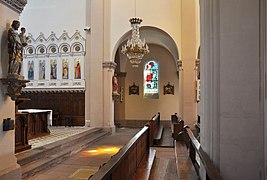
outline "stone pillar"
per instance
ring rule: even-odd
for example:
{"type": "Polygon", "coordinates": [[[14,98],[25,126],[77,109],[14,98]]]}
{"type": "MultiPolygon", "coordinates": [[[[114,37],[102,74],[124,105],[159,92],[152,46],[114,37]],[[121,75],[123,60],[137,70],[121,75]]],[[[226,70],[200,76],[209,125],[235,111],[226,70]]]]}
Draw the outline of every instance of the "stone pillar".
{"type": "MultiPolygon", "coordinates": [[[[111,51],[110,47],[111,31],[111,12],[110,14],[111,9],[110,0],[98,0],[94,1],[86,2],[87,6],[87,9],[90,9],[91,13],[89,16],[90,20],[87,19],[88,26],[90,26],[91,30],[87,37],[89,42],[87,44],[86,67],[89,71],[85,74],[86,78],[86,90],[85,94],[86,114],[85,113],[86,120],[90,120],[90,126],[95,127],[99,127],[112,126],[115,124],[110,122],[110,117],[106,118],[111,115],[110,110],[107,110],[107,105],[110,109],[112,107],[109,102],[112,97],[109,91],[105,89],[107,85],[111,79],[109,79],[113,76],[114,70],[113,68],[111,72],[104,68],[106,63],[105,60],[111,60],[111,51]]],[[[112,83],[110,85],[112,88],[112,83]]]]}
{"type": "Polygon", "coordinates": [[[104,122],[103,126],[109,128],[113,128],[115,127],[114,122],[114,100],[112,94],[113,88],[112,84],[112,80],[114,73],[114,71],[116,67],[116,63],[115,63],[112,61],[107,61],[103,62],[103,69],[104,73],[103,77],[104,81],[104,103],[104,122]]]}
{"type": "MultiPolygon", "coordinates": [[[[264,122],[263,113],[264,109],[263,102],[263,93],[266,89],[262,86],[264,78],[264,74],[261,67],[263,64],[262,46],[266,43],[260,43],[266,33],[262,34],[262,26],[266,26],[266,21],[262,25],[261,18],[261,3],[266,1],[260,0],[245,0],[241,3],[237,1],[201,0],[201,52],[200,56],[201,80],[201,123],[200,140],[202,148],[209,156],[213,162],[220,170],[223,179],[266,179],[266,175],[264,163],[264,144],[266,143],[264,139],[264,122]]],[[[205,173],[202,168],[200,175],[204,179],[205,173]]]]}
{"type": "MultiPolygon", "coordinates": [[[[0,142],[0,179],[2,180],[21,179],[21,167],[17,164],[17,160],[15,156],[15,130],[3,131],[3,120],[9,118],[15,120],[15,102],[11,100],[9,96],[6,95],[7,91],[5,86],[0,81],[0,142]]],[[[26,0],[22,1],[14,0],[0,0],[0,40],[1,44],[0,51],[0,78],[6,78],[8,71],[8,58],[9,60],[7,49],[7,32],[11,25],[12,21],[19,18],[19,14],[23,9],[27,2],[26,0]]]]}
{"type": "Polygon", "coordinates": [[[183,118],[186,124],[193,128],[197,118],[197,111],[196,94],[195,92],[196,88],[195,77],[195,73],[194,69],[196,56],[199,45],[196,40],[199,39],[198,34],[197,24],[198,18],[197,20],[198,15],[196,13],[196,5],[197,1],[193,0],[188,0],[186,1],[181,1],[182,10],[181,14],[181,34],[182,32],[181,41],[181,56],[180,56],[182,63],[183,72],[181,74],[181,79],[183,83],[182,87],[183,87],[182,93],[183,103],[182,101],[183,111],[183,118]]]}

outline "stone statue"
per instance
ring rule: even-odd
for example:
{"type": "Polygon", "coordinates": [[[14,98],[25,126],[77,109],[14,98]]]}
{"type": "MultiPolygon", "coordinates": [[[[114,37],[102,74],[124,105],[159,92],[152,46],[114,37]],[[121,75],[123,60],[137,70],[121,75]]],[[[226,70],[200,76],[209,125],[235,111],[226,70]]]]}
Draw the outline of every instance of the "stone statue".
{"type": "Polygon", "coordinates": [[[22,61],[22,52],[23,46],[21,40],[17,31],[20,25],[20,22],[16,20],[15,19],[12,23],[11,27],[8,31],[8,44],[9,62],[9,67],[8,72],[9,76],[12,75],[19,76],[21,71],[22,61]]]}
{"type": "Polygon", "coordinates": [[[21,33],[19,35],[23,48],[24,47],[28,45],[27,40],[28,42],[28,37],[26,35],[26,28],[24,27],[21,28],[21,33]]]}
{"type": "Polygon", "coordinates": [[[119,91],[118,93],[119,89],[118,80],[115,74],[112,79],[113,91],[113,95],[119,95],[119,91]]]}

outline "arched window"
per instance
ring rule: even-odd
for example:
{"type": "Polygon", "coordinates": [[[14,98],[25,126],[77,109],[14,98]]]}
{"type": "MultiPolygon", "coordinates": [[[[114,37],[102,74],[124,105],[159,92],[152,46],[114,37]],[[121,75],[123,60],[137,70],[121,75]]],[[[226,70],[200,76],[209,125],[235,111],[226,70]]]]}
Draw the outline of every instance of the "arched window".
{"type": "Polygon", "coordinates": [[[146,64],[145,62],[144,71],[144,98],[154,99],[158,99],[159,97],[159,86],[158,82],[159,76],[159,66],[157,61],[155,60],[149,60],[146,64]]]}

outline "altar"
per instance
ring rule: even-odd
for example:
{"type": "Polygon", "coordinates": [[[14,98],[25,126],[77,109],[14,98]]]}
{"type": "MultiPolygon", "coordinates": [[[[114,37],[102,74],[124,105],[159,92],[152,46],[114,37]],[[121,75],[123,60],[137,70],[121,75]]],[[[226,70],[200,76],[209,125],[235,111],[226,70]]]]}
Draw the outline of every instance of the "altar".
{"type": "Polygon", "coordinates": [[[38,109],[24,109],[22,110],[18,110],[18,116],[25,116],[27,120],[27,133],[28,139],[31,139],[46,135],[50,134],[49,128],[47,127],[52,126],[52,110],[38,109]]]}
{"type": "Polygon", "coordinates": [[[19,113],[40,113],[44,112],[42,113],[47,113],[47,124],[48,126],[52,126],[52,112],[54,111],[47,109],[24,109],[22,110],[18,110],[19,113]]]}

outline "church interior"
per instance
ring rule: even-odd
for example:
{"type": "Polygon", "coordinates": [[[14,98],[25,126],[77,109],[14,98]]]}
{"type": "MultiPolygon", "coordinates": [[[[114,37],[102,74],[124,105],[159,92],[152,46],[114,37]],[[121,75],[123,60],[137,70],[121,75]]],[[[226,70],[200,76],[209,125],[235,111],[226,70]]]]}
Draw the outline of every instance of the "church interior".
{"type": "Polygon", "coordinates": [[[0,0],[0,132],[0,180],[42,179],[204,179],[250,180],[255,179],[263,180],[267,178],[267,76],[267,5],[266,0],[221,1],[217,0],[111,0],[0,0]],[[21,55],[13,56],[19,50],[21,55]],[[19,28],[14,27],[18,20],[19,28]],[[12,57],[19,65],[15,66],[12,57]],[[16,46],[10,46],[16,42],[16,46]]]}

